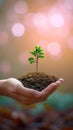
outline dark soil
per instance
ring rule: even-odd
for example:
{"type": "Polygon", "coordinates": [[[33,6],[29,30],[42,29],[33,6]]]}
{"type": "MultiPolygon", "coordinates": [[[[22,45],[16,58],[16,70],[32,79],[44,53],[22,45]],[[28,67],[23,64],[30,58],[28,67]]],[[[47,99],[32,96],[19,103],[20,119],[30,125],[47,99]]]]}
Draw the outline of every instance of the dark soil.
{"type": "Polygon", "coordinates": [[[28,73],[28,74],[23,76],[23,77],[19,79],[25,87],[26,87],[40,91],[47,87],[48,85],[58,80],[58,78],[54,76],[50,76],[42,72],[37,72],[39,73],[34,72],[32,73],[28,73]]]}

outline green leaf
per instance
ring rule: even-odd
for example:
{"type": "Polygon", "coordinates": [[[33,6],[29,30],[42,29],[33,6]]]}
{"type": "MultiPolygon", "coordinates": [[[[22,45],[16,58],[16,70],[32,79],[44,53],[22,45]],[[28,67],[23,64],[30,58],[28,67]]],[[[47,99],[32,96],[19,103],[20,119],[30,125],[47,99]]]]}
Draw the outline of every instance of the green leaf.
{"type": "Polygon", "coordinates": [[[28,60],[30,63],[31,65],[34,61],[35,63],[35,59],[32,57],[31,56],[28,60]]]}
{"type": "Polygon", "coordinates": [[[36,51],[33,51],[29,53],[33,54],[35,57],[36,55],[36,51]]]}
{"type": "Polygon", "coordinates": [[[39,55],[38,57],[40,58],[44,58],[44,55],[39,55]]]}
{"type": "Polygon", "coordinates": [[[37,53],[41,52],[42,51],[41,46],[35,46],[35,49],[37,53]]]}
{"type": "Polygon", "coordinates": [[[41,49],[41,46],[38,45],[34,47],[37,49],[41,49]]]}
{"type": "Polygon", "coordinates": [[[40,52],[39,55],[44,55],[44,53],[42,52],[40,52]]]}

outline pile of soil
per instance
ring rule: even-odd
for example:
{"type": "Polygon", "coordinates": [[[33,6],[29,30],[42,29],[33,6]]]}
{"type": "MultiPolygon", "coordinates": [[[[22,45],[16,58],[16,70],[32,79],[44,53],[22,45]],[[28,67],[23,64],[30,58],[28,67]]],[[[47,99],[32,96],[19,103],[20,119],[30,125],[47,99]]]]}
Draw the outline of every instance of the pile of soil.
{"type": "Polygon", "coordinates": [[[49,84],[53,83],[58,80],[58,78],[54,76],[50,76],[42,72],[37,72],[39,73],[34,72],[32,73],[28,73],[28,74],[23,76],[23,77],[19,79],[25,87],[26,87],[40,91],[47,87],[49,84]]]}

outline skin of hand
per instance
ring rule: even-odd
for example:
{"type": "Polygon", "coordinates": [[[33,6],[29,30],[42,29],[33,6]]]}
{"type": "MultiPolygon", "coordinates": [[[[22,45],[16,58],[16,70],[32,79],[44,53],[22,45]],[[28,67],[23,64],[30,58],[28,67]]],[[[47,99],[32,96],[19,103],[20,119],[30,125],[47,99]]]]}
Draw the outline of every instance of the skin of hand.
{"type": "Polygon", "coordinates": [[[58,79],[55,83],[52,83],[45,88],[45,89],[40,92],[36,90],[27,88],[23,86],[21,82],[15,78],[8,78],[10,79],[1,80],[0,83],[0,95],[5,96],[6,96],[10,97],[19,102],[22,104],[29,105],[36,103],[38,103],[46,100],[48,97],[49,96],[61,85],[62,82],[63,84],[64,80],[62,78],[58,79]]]}

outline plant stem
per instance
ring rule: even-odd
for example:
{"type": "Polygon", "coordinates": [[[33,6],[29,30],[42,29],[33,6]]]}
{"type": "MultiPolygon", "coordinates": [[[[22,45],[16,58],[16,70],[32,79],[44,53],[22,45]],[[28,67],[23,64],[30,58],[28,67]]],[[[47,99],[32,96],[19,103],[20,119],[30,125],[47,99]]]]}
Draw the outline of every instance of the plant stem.
{"type": "Polygon", "coordinates": [[[36,56],[36,73],[38,73],[38,53],[36,56]]]}

